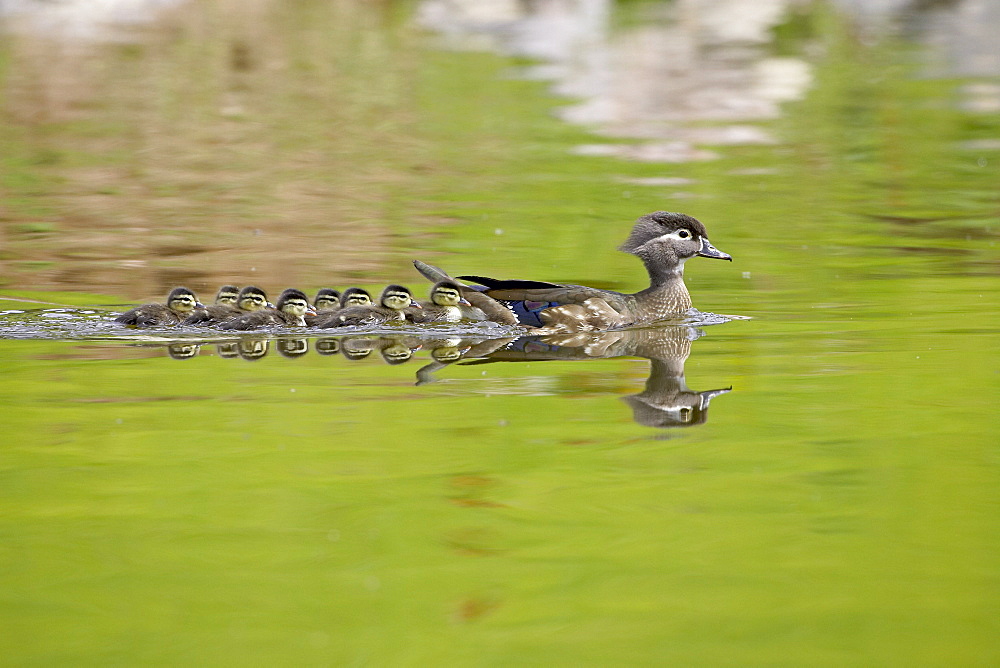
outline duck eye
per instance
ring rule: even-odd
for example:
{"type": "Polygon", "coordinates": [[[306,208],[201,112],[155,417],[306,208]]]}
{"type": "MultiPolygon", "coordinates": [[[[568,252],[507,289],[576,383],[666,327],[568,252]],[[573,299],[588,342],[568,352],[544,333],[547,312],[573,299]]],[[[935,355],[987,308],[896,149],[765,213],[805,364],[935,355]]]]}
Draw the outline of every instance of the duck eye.
{"type": "Polygon", "coordinates": [[[692,236],[690,232],[686,229],[680,229],[677,233],[678,237],[682,239],[687,239],[691,237],[692,236]]]}

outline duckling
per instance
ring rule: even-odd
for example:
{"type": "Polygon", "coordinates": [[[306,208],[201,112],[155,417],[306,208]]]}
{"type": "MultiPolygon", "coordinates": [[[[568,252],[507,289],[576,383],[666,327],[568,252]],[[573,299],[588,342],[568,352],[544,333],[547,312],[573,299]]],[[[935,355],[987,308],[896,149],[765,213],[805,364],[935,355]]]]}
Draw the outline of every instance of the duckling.
{"type": "Polygon", "coordinates": [[[463,319],[463,312],[459,305],[472,306],[461,294],[461,288],[456,282],[445,280],[435,284],[430,291],[430,303],[423,306],[419,309],[409,308],[405,309],[405,317],[414,323],[459,322],[463,319]]]}
{"type": "Polygon", "coordinates": [[[318,290],[315,298],[313,304],[317,312],[330,311],[337,310],[340,306],[341,293],[335,289],[329,288],[323,288],[318,290]]]}
{"type": "Polygon", "coordinates": [[[372,300],[371,295],[365,290],[360,288],[352,287],[345,290],[341,297],[340,304],[340,309],[357,306],[366,306],[372,304],[372,300]]]}
{"type": "Polygon", "coordinates": [[[522,325],[542,327],[551,332],[576,332],[649,323],[685,314],[692,306],[690,295],[684,283],[683,272],[685,262],[696,256],[733,261],[731,256],[715,248],[709,241],[705,226],[695,218],[681,213],[658,211],[640,217],[634,224],[630,235],[619,249],[642,259],[651,282],[648,288],[632,294],[581,286],[525,280],[500,280],[479,276],[461,276],[457,277],[480,284],[484,293],[510,308],[522,325]]]}
{"type": "Polygon", "coordinates": [[[200,323],[206,317],[207,309],[220,306],[235,307],[239,292],[239,287],[231,285],[223,285],[216,294],[214,304],[196,309],[181,323],[185,325],[200,323]]]}
{"type": "Polygon", "coordinates": [[[240,287],[233,285],[223,285],[216,294],[215,303],[216,305],[225,304],[236,306],[237,304],[240,291],[240,287]]]}
{"type": "Polygon", "coordinates": [[[222,329],[229,330],[251,330],[269,326],[305,326],[304,315],[308,313],[314,313],[304,293],[296,289],[287,289],[280,295],[275,309],[268,309],[240,315],[225,321],[218,326],[222,329]]]}
{"type": "Polygon", "coordinates": [[[448,281],[459,285],[462,296],[469,302],[471,306],[459,306],[463,319],[474,322],[491,321],[504,325],[516,327],[521,326],[515,313],[503,303],[486,295],[483,288],[475,288],[459,284],[445,272],[439,268],[417,260],[413,260],[414,266],[424,277],[433,282],[448,281]]]}
{"type": "Polygon", "coordinates": [[[170,292],[165,305],[156,303],[145,304],[129,310],[115,318],[115,322],[133,327],[149,327],[165,325],[176,325],[189,315],[195,308],[204,308],[192,291],[183,287],[177,287],[170,292]]]}
{"type": "Polygon", "coordinates": [[[340,309],[340,303],[341,293],[335,289],[329,288],[321,288],[317,293],[314,299],[313,304],[316,311],[316,315],[306,315],[305,320],[307,326],[312,326],[316,325],[318,321],[326,318],[331,313],[340,309]]]}
{"type": "Polygon", "coordinates": [[[186,325],[206,326],[215,325],[245,313],[260,311],[270,306],[265,292],[257,286],[247,286],[237,292],[234,300],[229,303],[222,302],[225,290],[229,289],[236,290],[235,286],[223,286],[217,295],[215,304],[196,310],[182,323],[186,325]]]}
{"type": "Polygon", "coordinates": [[[403,310],[410,306],[420,307],[412,298],[411,292],[405,287],[393,284],[386,287],[383,291],[378,305],[353,306],[339,310],[328,319],[316,326],[323,328],[329,328],[356,325],[374,325],[393,322],[404,322],[405,318],[403,310]]]}

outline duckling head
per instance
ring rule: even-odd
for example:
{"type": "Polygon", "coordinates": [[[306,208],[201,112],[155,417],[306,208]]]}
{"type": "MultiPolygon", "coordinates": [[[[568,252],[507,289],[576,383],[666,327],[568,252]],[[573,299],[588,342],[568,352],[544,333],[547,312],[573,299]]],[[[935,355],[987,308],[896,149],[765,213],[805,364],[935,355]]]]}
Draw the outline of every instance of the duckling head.
{"type": "Polygon", "coordinates": [[[167,307],[178,314],[188,314],[196,308],[202,308],[203,306],[192,291],[183,287],[177,287],[170,292],[167,299],[167,307]]]}
{"type": "Polygon", "coordinates": [[[697,256],[733,261],[731,256],[718,250],[709,242],[707,232],[703,224],[693,217],[679,213],[658,211],[640,217],[636,222],[628,238],[618,249],[637,256],[644,262],[651,274],[660,273],[682,273],[684,261],[697,256]]]}
{"type": "Polygon", "coordinates": [[[412,295],[409,289],[403,286],[394,284],[386,287],[383,291],[380,298],[380,302],[383,307],[395,310],[400,310],[410,306],[418,306],[413,300],[412,295]]]}
{"type": "Polygon", "coordinates": [[[240,291],[238,287],[233,285],[224,285],[219,290],[215,298],[215,304],[220,305],[227,305],[236,306],[240,291]]]}
{"type": "Polygon", "coordinates": [[[302,291],[295,289],[286,289],[280,295],[276,305],[277,310],[281,311],[300,318],[306,314],[311,309],[306,296],[302,291]]]}
{"type": "Polygon", "coordinates": [[[237,300],[237,306],[242,310],[251,312],[263,310],[268,307],[267,295],[262,289],[256,286],[245,286],[239,293],[237,300]]]}
{"type": "Polygon", "coordinates": [[[341,297],[340,304],[342,309],[353,306],[363,306],[370,305],[372,301],[370,294],[365,290],[360,288],[352,287],[345,290],[341,297]]]}
{"type": "Polygon", "coordinates": [[[330,288],[321,288],[317,293],[313,302],[317,311],[323,311],[334,310],[339,307],[341,294],[337,290],[330,288]]]}
{"type": "Polygon", "coordinates": [[[459,285],[453,281],[440,281],[432,287],[430,298],[433,304],[444,307],[454,307],[460,304],[469,305],[468,301],[462,297],[459,285]]]}

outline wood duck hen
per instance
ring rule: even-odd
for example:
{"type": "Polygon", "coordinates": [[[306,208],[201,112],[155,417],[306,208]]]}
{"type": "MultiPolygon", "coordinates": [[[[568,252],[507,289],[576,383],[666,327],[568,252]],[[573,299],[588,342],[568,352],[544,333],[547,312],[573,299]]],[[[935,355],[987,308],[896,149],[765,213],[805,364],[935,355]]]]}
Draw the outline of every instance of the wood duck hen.
{"type": "Polygon", "coordinates": [[[132,327],[149,327],[178,324],[197,308],[204,308],[192,291],[183,287],[177,287],[170,292],[165,304],[153,303],[141,305],[129,310],[115,318],[115,322],[132,327]]]}
{"type": "Polygon", "coordinates": [[[270,326],[305,326],[304,316],[308,313],[314,313],[305,294],[298,289],[288,289],[282,292],[274,309],[267,309],[237,316],[220,324],[220,329],[231,330],[252,330],[270,326]]]}
{"type": "Polygon", "coordinates": [[[684,263],[695,256],[733,261],[731,256],[717,249],[710,243],[704,225],[693,217],[679,213],[658,211],[640,217],[635,223],[629,236],[619,249],[641,258],[649,276],[650,284],[646,289],[631,294],[582,286],[525,280],[501,280],[480,276],[461,276],[457,278],[481,284],[484,294],[506,305],[517,317],[521,324],[557,332],[567,332],[606,329],[654,322],[686,313],[693,305],[683,279],[684,263]]]}

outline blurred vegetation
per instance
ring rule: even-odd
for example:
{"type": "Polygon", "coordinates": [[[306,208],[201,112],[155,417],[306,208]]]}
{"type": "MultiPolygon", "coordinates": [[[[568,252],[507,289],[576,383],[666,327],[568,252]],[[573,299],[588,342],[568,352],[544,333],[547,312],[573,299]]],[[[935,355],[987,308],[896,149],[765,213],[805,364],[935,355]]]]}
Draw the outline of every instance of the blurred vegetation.
{"type": "MultiPolygon", "coordinates": [[[[963,108],[966,80],[923,78],[912,45],[890,37],[874,44],[823,3],[803,4],[776,32],[775,53],[808,58],[815,78],[809,94],[766,125],[776,145],[721,147],[718,161],[665,165],[576,156],[569,149],[595,138],[555,120],[544,85],[507,77],[514,61],[489,54],[437,52],[409,22],[410,4],[385,2],[229,2],[212,0],[173,11],[139,41],[73,54],[24,38],[4,42],[0,171],[3,294],[74,305],[108,299],[71,290],[157,298],[178,281],[209,292],[225,281],[310,287],[396,280],[419,284],[408,259],[423,257],[452,270],[637,288],[643,277],[635,259],[613,251],[633,218],[646,211],[677,208],[698,216],[735,263],[690,262],[687,279],[698,307],[758,317],[713,328],[694,345],[686,376],[694,389],[734,385],[697,430],[654,432],[633,422],[620,397],[640,390],[649,368],[644,360],[447,367],[437,384],[413,388],[414,363],[396,367],[312,354],[292,361],[273,354],[253,364],[206,355],[178,363],[157,350],[92,342],[0,341],[6,445],[0,452],[3,655],[12,663],[296,664],[988,665],[997,663],[997,456],[998,150],[1000,117],[963,108]],[[636,185],[639,177],[683,177],[683,185],[636,185]]],[[[642,3],[629,3],[622,29],[634,23],[642,3]]]]}

